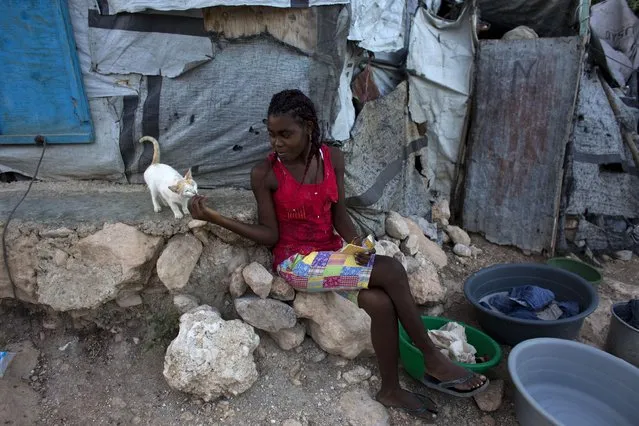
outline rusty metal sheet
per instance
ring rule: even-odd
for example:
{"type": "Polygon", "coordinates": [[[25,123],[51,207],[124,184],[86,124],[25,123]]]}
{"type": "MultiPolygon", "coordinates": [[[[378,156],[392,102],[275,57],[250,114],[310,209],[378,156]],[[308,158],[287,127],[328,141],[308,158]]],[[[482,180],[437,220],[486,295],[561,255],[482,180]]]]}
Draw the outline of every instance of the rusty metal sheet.
{"type": "Polygon", "coordinates": [[[494,40],[481,42],[478,58],[476,89],[471,124],[463,214],[464,225],[467,230],[484,234],[489,241],[499,244],[516,246],[524,250],[535,252],[553,251],[566,145],[571,129],[583,53],[579,37],[508,41],[494,40]]]}

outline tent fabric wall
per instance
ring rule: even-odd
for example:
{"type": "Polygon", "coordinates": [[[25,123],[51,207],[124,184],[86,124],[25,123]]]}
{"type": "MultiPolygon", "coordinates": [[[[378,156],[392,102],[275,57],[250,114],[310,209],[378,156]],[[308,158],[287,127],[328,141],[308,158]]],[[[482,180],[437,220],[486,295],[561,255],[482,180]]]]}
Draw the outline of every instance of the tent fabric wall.
{"type": "Polygon", "coordinates": [[[460,150],[464,142],[463,137],[465,130],[472,84],[475,46],[475,17],[473,8],[468,4],[456,22],[439,18],[428,10],[421,8],[417,11],[411,30],[407,67],[409,71],[409,106],[412,119],[418,123],[424,123],[427,129],[426,134],[429,141],[428,148],[428,161],[426,167],[431,189],[440,193],[445,199],[450,197],[456,177],[460,150]]]}

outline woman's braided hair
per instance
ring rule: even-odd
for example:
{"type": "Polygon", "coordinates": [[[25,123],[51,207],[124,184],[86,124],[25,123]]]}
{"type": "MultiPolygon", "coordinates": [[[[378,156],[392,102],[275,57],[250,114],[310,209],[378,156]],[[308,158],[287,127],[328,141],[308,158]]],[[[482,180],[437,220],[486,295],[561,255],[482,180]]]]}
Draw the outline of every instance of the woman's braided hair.
{"type": "Polygon", "coordinates": [[[284,90],[274,95],[271,100],[268,110],[268,116],[275,115],[289,115],[300,123],[304,127],[308,122],[312,123],[312,127],[310,137],[311,148],[307,157],[305,170],[302,179],[303,183],[311,163],[314,158],[319,164],[320,156],[320,149],[322,145],[317,115],[315,107],[311,99],[299,90],[284,90]]]}

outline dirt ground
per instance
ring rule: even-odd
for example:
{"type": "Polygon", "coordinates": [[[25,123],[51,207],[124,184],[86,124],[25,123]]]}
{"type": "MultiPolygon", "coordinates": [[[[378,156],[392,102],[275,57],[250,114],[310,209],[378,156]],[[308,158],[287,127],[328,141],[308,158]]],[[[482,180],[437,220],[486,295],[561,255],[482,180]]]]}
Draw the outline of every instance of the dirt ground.
{"type": "MultiPolygon", "coordinates": [[[[304,425],[347,425],[338,405],[341,393],[356,387],[364,388],[373,395],[379,387],[378,372],[374,358],[363,358],[350,361],[324,354],[308,337],[299,349],[283,352],[266,334],[261,334],[261,343],[255,355],[260,377],[250,390],[239,396],[207,403],[170,389],[162,376],[164,349],[175,331],[175,318],[162,313],[168,307],[159,302],[128,310],[126,314],[110,315],[106,309],[103,329],[75,330],[67,319],[55,321],[42,312],[14,302],[5,301],[0,304],[0,347],[20,351],[7,375],[0,382],[0,424],[10,425],[281,425],[287,420],[295,420],[304,425]],[[340,375],[356,366],[364,366],[372,371],[372,379],[348,386],[340,375]]],[[[471,273],[495,263],[534,262],[543,259],[525,256],[518,250],[491,245],[478,237],[473,240],[485,252],[478,258],[461,262],[449,252],[449,266],[442,271],[442,281],[450,289],[444,316],[475,324],[472,311],[460,292],[464,281],[471,273]]],[[[513,388],[507,381],[503,403],[497,412],[482,413],[473,400],[462,400],[428,392],[441,408],[436,425],[516,425],[512,401],[513,388]]],[[[632,262],[609,262],[605,267],[605,276],[628,283],[639,283],[639,262],[636,257],[632,262]]],[[[415,425],[426,424],[397,410],[390,410],[393,425],[415,425]]],[[[508,379],[505,356],[500,366],[488,374],[491,379],[508,379]]],[[[424,392],[423,388],[402,371],[401,377],[405,387],[424,392]]]]}

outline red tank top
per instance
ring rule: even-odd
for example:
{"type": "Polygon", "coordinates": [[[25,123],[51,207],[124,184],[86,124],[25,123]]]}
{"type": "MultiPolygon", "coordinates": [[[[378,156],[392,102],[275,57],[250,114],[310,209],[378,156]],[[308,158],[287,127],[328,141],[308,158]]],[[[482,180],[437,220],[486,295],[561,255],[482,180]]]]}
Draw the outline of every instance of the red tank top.
{"type": "Polygon", "coordinates": [[[330,149],[326,146],[322,146],[320,150],[324,171],[323,180],[317,184],[302,184],[297,181],[273,153],[269,157],[273,165],[273,170],[278,182],[278,189],[272,194],[279,228],[279,239],[273,250],[275,269],[282,262],[291,256],[297,254],[305,255],[315,251],[336,251],[342,248],[342,239],[334,232],[332,212],[332,205],[338,201],[338,192],[336,179],[330,156],[330,149]]]}

